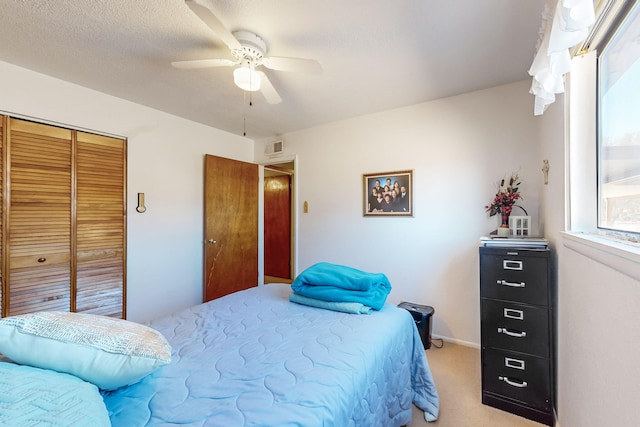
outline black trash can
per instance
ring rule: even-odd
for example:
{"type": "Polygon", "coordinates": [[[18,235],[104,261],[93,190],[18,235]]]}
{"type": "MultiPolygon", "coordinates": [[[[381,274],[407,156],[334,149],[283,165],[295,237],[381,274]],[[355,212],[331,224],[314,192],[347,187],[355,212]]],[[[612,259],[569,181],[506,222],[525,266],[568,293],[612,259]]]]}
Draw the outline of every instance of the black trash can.
{"type": "Polygon", "coordinates": [[[426,349],[430,349],[431,345],[431,319],[435,311],[433,307],[424,305],[421,305],[409,302],[403,302],[398,305],[398,307],[403,308],[410,312],[410,313],[414,319],[424,347],[426,349]]]}

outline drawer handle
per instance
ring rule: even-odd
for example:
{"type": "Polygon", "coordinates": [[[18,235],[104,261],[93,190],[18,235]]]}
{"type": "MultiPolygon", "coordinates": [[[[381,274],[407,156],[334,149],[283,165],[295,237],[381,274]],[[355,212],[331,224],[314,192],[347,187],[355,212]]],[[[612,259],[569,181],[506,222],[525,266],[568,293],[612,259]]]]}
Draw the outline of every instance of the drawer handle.
{"type": "Polygon", "coordinates": [[[40,263],[46,262],[46,258],[42,257],[43,258],[40,258],[36,261],[40,263]]]}
{"type": "Polygon", "coordinates": [[[525,370],[525,361],[523,360],[515,359],[507,357],[505,357],[505,366],[511,368],[519,369],[521,370],[525,370]]]}
{"type": "Polygon", "coordinates": [[[504,308],[503,311],[503,317],[518,320],[524,320],[524,314],[522,310],[517,310],[508,308],[504,308]]]}
{"type": "Polygon", "coordinates": [[[503,381],[511,386],[520,388],[524,388],[528,386],[527,382],[525,381],[514,381],[506,377],[499,376],[498,379],[501,381],[503,381]]]}
{"type": "Polygon", "coordinates": [[[519,338],[526,337],[526,333],[525,331],[517,332],[513,332],[506,328],[498,328],[496,332],[500,333],[513,337],[519,338]]]}
{"type": "Polygon", "coordinates": [[[523,261],[505,260],[503,260],[503,269],[506,270],[523,270],[523,261]]]}
{"type": "Polygon", "coordinates": [[[515,287],[520,288],[524,288],[525,286],[525,282],[518,282],[520,283],[513,282],[509,282],[505,280],[499,280],[498,279],[497,284],[504,286],[515,287]]]}

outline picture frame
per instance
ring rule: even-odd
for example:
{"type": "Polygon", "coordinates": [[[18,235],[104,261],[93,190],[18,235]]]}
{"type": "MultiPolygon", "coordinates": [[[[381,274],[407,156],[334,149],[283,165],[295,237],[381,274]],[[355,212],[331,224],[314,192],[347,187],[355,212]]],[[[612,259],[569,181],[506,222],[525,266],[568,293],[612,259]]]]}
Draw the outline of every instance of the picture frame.
{"type": "Polygon", "coordinates": [[[363,174],[363,216],[367,217],[374,216],[413,216],[413,170],[398,171],[363,174]],[[379,197],[382,190],[381,198],[379,197]]]}

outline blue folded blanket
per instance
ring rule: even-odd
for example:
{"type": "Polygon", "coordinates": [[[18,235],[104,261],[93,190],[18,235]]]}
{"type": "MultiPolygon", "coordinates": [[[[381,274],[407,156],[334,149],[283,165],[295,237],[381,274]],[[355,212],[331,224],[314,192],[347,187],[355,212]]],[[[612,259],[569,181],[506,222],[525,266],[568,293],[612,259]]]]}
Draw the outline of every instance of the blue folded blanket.
{"type": "Polygon", "coordinates": [[[300,295],[296,293],[292,293],[289,297],[290,301],[296,303],[313,307],[353,314],[368,314],[371,312],[372,308],[359,303],[349,302],[337,302],[325,301],[300,295]]]}
{"type": "Polygon", "coordinates": [[[351,267],[323,262],[311,266],[299,274],[291,285],[293,291],[300,295],[325,301],[338,302],[350,302],[359,303],[377,310],[382,308],[391,289],[391,285],[386,275],[379,273],[368,273],[351,267]]]}

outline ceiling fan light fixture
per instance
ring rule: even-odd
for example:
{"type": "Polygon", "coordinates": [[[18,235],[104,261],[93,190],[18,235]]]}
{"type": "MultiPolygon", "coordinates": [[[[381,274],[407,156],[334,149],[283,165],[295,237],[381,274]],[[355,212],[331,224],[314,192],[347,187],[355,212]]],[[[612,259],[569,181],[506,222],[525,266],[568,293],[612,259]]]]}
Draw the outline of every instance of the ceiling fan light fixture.
{"type": "Polygon", "coordinates": [[[261,78],[252,65],[243,64],[242,66],[235,69],[233,73],[234,75],[234,82],[237,86],[246,91],[259,91],[261,84],[261,78]]]}

